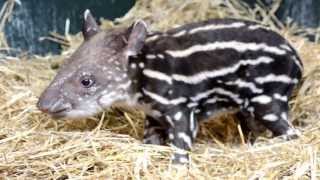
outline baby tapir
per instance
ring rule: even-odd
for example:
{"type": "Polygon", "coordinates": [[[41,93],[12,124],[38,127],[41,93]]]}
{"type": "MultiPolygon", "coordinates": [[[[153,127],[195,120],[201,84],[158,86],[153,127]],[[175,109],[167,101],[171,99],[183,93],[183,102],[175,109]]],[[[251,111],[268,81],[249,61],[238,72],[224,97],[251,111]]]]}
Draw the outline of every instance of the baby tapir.
{"type": "Polygon", "coordinates": [[[138,21],[128,28],[116,28],[105,31],[101,31],[88,9],[85,13],[83,31],[84,41],[74,54],[65,62],[48,88],[43,92],[38,103],[39,109],[56,117],[65,117],[74,118],[91,116],[118,102],[127,102],[131,104],[146,104],[150,107],[145,122],[144,143],[161,144],[169,143],[177,148],[172,161],[178,163],[187,163],[189,158],[184,150],[190,150],[193,142],[196,138],[199,121],[223,112],[234,111],[240,119],[245,128],[253,128],[250,124],[259,124],[272,131],[275,136],[292,137],[297,135],[297,131],[292,127],[288,120],[288,100],[295,86],[301,78],[303,66],[294,48],[281,36],[265,27],[253,22],[231,19],[215,19],[189,24],[163,32],[149,32],[144,21],[138,21]]]}

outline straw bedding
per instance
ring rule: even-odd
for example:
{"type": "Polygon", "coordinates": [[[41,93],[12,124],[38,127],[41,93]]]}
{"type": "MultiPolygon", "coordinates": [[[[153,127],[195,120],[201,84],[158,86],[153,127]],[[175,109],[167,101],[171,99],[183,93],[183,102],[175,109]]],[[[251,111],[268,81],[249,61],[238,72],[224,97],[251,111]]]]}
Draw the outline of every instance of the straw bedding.
{"type": "Polygon", "coordinates": [[[35,105],[40,94],[53,77],[60,63],[74,51],[81,41],[81,34],[67,37],[69,46],[62,55],[41,57],[33,56],[22,56],[15,58],[3,56],[0,65],[0,178],[5,179],[153,179],[258,179],[262,178],[269,179],[317,179],[319,175],[320,121],[320,45],[309,41],[300,36],[291,36],[296,33],[303,34],[310,31],[297,28],[294,24],[281,25],[273,15],[279,4],[275,4],[266,11],[266,7],[257,6],[252,9],[237,1],[211,0],[178,0],[174,1],[166,0],[140,0],[128,14],[114,22],[102,20],[102,27],[107,28],[112,26],[127,25],[140,18],[150,23],[150,28],[154,30],[161,30],[191,21],[196,21],[216,17],[234,17],[255,20],[268,25],[285,36],[295,46],[303,60],[305,67],[304,78],[290,102],[291,110],[291,119],[297,128],[302,131],[302,136],[298,139],[290,141],[285,141],[278,138],[270,138],[270,134],[266,133],[260,137],[254,145],[246,144],[235,118],[227,115],[208,123],[202,124],[199,135],[191,154],[192,160],[188,168],[181,166],[175,166],[170,163],[171,148],[163,146],[145,145],[141,143],[144,114],[134,109],[125,107],[113,107],[101,114],[91,118],[80,120],[55,120],[37,110],[35,105]]]}

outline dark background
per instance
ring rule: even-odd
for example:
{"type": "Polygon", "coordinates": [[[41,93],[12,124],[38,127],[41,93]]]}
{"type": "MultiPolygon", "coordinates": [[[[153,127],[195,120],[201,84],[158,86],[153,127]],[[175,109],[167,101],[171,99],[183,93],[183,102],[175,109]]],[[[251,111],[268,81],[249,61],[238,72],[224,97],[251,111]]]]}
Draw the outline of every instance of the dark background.
{"type": "MultiPolygon", "coordinates": [[[[64,35],[66,18],[70,18],[70,32],[71,34],[79,32],[82,23],[83,13],[86,9],[90,9],[96,18],[103,17],[113,20],[114,18],[122,16],[134,5],[134,0],[21,0],[22,5],[20,6],[16,4],[11,21],[6,25],[5,30],[6,35],[9,46],[14,48],[21,49],[29,53],[44,54],[48,52],[57,53],[59,52],[59,44],[47,41],[40,42],[38,37],[48,36],[48,32],[57,32],[64,35]]],[[[0,7],[5,1],[7,0],[0,0],[0,7]]]]}
{"type": "MultiPolygon", "coordinates": [[[[47,36],[49,32],[56,32],[63,34],[64,32],[66,19],[69,18],[71,22],[70,33],[77,33],[81,27],[81,20],[84,10],[88,8],[93,12],[96,18],[103,17],[112,20],[117,17],[123,16],[134,4],[135,0],[21,0],[22,4],[21,6],[16,5],[13,14],[12,20],[6,25],[5,32],[9,46],[29,53],[44,54],[49,52],[54,53],[59,53],[59,45],[48,41],[40,42],[38,37],[47,36]]],[[[282,4],[277,14],[277,15],[283,22],[289,17],[299,24],[308,27],[318,27],[320,24],[320,0],[282,0],[282,4]]],[[[256,2],[256,0],[242,0],[253,6],[256,2]]],[[[261,0],[266,4],[270,4],[274,0],[261,0]]],[[[0,7],[6,1],[4,0],[0,0],[0,7]]]]}

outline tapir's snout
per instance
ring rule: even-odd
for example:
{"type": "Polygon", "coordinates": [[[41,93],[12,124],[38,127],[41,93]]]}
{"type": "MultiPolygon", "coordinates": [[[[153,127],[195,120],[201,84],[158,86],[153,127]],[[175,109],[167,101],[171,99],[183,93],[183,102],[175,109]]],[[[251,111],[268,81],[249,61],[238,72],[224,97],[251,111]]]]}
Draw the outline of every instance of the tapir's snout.
{"type": "Polygon", "coordinates": [[[59,96],[58,94],[54,93],[55,91],[49,88],[42,93],[37,104],[38,109],[45,113],[49,114],[54,117],[63,117],[65,113],[69,111],[72,107],[70,103],[66,103],[63,97],[59,96]]]}

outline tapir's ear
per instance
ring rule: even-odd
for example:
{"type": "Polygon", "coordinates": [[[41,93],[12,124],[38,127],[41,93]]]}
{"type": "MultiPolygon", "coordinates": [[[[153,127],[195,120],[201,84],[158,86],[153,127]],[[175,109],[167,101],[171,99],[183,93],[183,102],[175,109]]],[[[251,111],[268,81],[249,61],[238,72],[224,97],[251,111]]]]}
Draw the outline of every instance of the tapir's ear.
{"type": "Polygon", "coordinates": [[[129,30],[131,29],[131,33],[130,31],[129,34],[126,51],[125,54],[126,52],[127,57],[132,56],[136,56],[141,50],[144,45],[144,42],[146,38],[147,34],[147,26],[145,22],[141,20],[139,20],[135,22],[129,30]]]}
{"type": "Polygon", "coordinates": [[[90,39],[91,37],[100,31],[100,29],[97,23],[91,13],[90,10],[87,9],[84,13],[84,19],[82,31],[85,41],[86,40],[90,39]]]}

